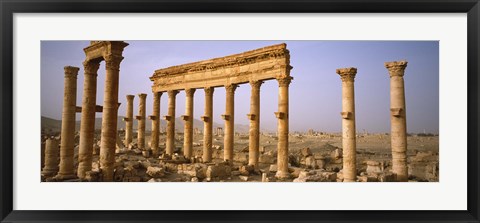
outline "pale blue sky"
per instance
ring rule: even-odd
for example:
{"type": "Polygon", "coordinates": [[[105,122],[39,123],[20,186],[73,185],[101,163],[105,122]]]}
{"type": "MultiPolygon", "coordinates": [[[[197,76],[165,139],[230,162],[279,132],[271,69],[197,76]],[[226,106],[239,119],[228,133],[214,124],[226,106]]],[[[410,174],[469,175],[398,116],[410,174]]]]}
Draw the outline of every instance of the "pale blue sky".
{"type": "MultiPolygon", "coordinates": [[[[238,53],[266,46],[285,42],[290,50],[293,80],[290,86],[290,131],[305,131],[309,129],[320,131],[341,132],[341,81],[334,69],[346,67],[356,67],[358,71],[355,81],[355,98],[357,131],[390,132],[389,106],[390,102],[388,70],[384,67],[384,62],[399,60],[409,61],[405,74],[405,83],[408,132],[415,133],[424,131],[438,133],[439,125],[439,41],[125,41],[130,44],[124,51],[124,59],[121,64],[120,75],[119,100],[122,104],[119,110],[119,115],[125,115],[126,95],[131,94],[147,93],[147,116],[152,113],[152,98],[150,77],[156,69],[238,53]]],[[[77,85],[77,105],[81,105],[83,85],[83,68],[82,63],[85,58],[83,48],[89,45],[89,41],[41,41],[41,115],[61,120],[63,97],[64,65],[76,66],[80,68],[77,85]]],[[[277,109],[278,83],[274,80],[264,82],[261,89],[261,128],[276,131],[277,122],[274,113],[277,109]]],[[[247,83],[237,88],[235,98],[235,123],[248,124],[246,115],[249,111],[250,87],[247,83]]],[[[223,123],[220,115],[225,111],[225,89],[216,87],[214,95],[214,122],[223,123]]],[[[204,91],[199,89],[195,92],[194,107],[194,118],[200,119],[204,110],[204,91]]],[[[103,98],[105,67],[103,61],[98,72],[97,104],[103,104],[103,98]]],[[[185,113],[185,92],[177,94],[176,117],[185,113]]],[[[166,115],[167,99],[166,93],[161,99],[161,116],[166,115]]],[[[138,95],[134,101],[134,114],[138,113],[138,95]]],[[[101,118],[101,112],[96,115],[101,118]]]]}

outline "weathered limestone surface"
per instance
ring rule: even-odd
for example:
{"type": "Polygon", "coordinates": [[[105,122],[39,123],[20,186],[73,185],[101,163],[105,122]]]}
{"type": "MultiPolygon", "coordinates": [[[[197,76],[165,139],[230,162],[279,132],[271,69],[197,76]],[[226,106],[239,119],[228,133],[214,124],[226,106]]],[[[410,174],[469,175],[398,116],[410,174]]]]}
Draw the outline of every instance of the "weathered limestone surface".
{"type": "Polygon", "coordinates": [[[160,92],[154,92],[153,95],[153,114],[150,118],[152,119],[152,131],[151,146],[152,152],[154,157],[158,157],[159,153],[159,143],[160,123],[160,100],[162,93],[160,92]]]}
{"type": "Polygon", "coordinates": [[[351,67],[351,68],[336,69],[336,73],[340,75],[342,82],[342,110],[341,114],[342,118],[342,136],[343,158],[343,170],[344,182],[355,182],[357,174],[356,171],[356,138],[355,115],[354,85],[354,79],[357,72],[356,68],[351,67]]]}
{"type": "Polygon", "coordinates": [[[80,178],[85,178],[85,173],[91,170],[92,162],[92,157],[94,141],[96,102],[97,74],[99,67],[99,63],[88,61],[84,61],[84,82],[83,87],[82,108],[80,128],[80,137],[78,161],[79,162],[78,166],[77,175],[80,178]]]}
{"type": "Polygon", "coordinates": [[[195,89],[187,89],[185,90],[186,96],[185,115],[183,116],[182,117],[185,122],[184,131],[184,154],[185,158],[189,159],[192,157],[193,149],[193,108],[194,110],[193,103],[194,102],[193,98],[195,91],[195,89]]]}
{"type": "Polygon", "coordinates": [[[213,98],[214,88],[204,88],[205,94],[205,101],[204,116],[201,117],[204,122],[204,139],[203,154],[202,158],[204,162],[211,162],[212,158],[212,144],[213,138],[212,134],[213,126],[213,98]]]}
{"type": "Polygon", "coordinates": [[[76,120],[75,122],[76,103],[77,79],[79,68],[77,67],[67,66],[63,68],[65,72],[64,89],[64,97],[62,117],[61,139],[60,156],[60,164],[59,171],[57,177],[63,179],[71,179],[76,178],[74,171],[74,146],[75,128],[76,120]]]}
{"type": "Polygon", "coordinates": [[[59,144],[58,140],[52,138],[46,140],[45,149],[45,164],[41,174],[46,177],[51,177],[56,175],[59,169],[59,144]]]}
{"type": "Polygon", "coordinates": [[[168,91],[168,114],[165,118],[167,122],[166,150],[166,154],[171,155],[172,155],[175,148],[175,112],[176,100],[176,96],[178,93],[178,91],[174,90],[170,91],[168,91]]]}
{"type": "Polygon", "coordinates": [[[137,143],[140,150],[145,150],[145,139],[146,119],[146,100],[147,94],[142,94],[137,95],[139,96],[139,113],[137,117],[135,118],[139,121],[138,122],[137,143]]]}
{"type": "Polygon", "coordinates": [[[231,164],[233,163],[234,136],[234,101],[235,91],[237,87],[237,85],[231,84],[233,85],[229,85],[225,86],[226,92],[226,110],[224,115],[222,115],[222,116],[225,121],[225,126],[224,147],[224,161],[226,161],[231,164]]]}
{"type": "Polygon", "coordinates": [[[126,116],[124,119],[126,127],[125,134],[125,138],[124,145],[128,147],[132,141],[133,135],[132,137],[133,129],[133,107],[134,95],[128,95],[126,96],[127,100],[127,109],[126,116]]]}
{"type": "Polygon", "coordinates": [[[263,81],[250,81],[251,89],[250,112],[247,116],[250,121],[249,138],[249,165],[256,167],[258,166],[259,159],[260,125],[260,88],[263,81]]]}
{"type": "Polygon", "coordinates": [[[392,62],[386,62],[385,65],[389,72],[390,78],[390,94],[391,126],[391,135],[392,157],[392,172],[396,174],[397,178],[397,181],[404,182],[408,181],[407,153],[407,138],[406,115],[404,84],[404,73],[407,66],[407,61],[396,61],[392,62]]]}
{"type": "Polygon", "coordinates": [[[293,78],[288,76],[281,78],[277,79],[279,86],[278,111],[275,113],[278,121],[278,129],[277,162],[278,169],[276,173],[276,178],[289,178],[290,174],[288,170],[288,145],[289,123],[289,93],[288,89],[291,82],[293,78]]]}

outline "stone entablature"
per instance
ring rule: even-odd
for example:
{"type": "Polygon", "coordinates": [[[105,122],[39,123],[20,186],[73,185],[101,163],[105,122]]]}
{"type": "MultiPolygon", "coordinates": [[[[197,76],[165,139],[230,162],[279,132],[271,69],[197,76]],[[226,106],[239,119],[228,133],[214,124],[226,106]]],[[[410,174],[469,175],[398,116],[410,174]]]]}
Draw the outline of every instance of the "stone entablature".
{"type": "Polygon", "coordinates": [[[181,90],[189,88],[193,89],[198,88],[227,86],[233,84],[240,84],[247,83],[251,81],[278,79],[290,76],[290,70],[293,68],[289,65],[290,59],[289,51],[286,47],[286,44],[278,44],[224,57],[207,60],[170,67],[156,70],[150,80],[154,82],[152,88],[153,92],[163,92],[171,90],[181,90]]]}

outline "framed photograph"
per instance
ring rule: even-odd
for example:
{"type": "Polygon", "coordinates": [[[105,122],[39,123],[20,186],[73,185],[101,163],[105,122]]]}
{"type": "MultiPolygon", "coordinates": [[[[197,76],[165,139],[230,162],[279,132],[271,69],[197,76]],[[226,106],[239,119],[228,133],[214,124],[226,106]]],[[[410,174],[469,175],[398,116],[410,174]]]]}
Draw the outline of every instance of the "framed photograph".
{"type": "Polygon", "coordinates": [[[478,124],[479,66],[479,0],[455,1],[312,1],[304,2],[284,1],[234,2],[212,1],[101,1],[77,2],[41,1],[1,1],[1,124],[1,222],[115,222],[119,221],[186,222],[274,222],[369,222],[377,220],[407,222],[427,221],[479,222],[478,124]]]}

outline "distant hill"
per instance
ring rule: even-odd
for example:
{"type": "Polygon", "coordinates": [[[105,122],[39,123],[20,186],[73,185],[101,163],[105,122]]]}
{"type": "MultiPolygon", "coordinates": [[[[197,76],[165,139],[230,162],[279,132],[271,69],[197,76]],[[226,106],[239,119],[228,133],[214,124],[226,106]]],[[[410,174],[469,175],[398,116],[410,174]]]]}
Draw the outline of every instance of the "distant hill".
{"type": "MultiPolygon", "coordinates": [[[[61,120],[57,120],[50,118],[42,116],[41,119],[41,126],[42,130],[46,131],[51,133],[60,132],[61,128],[61,120]]],[[[183,132],[184,128],[184,122],[179,116],[175,121],[175,127],[178,132],[183,132]]],[[[245,133],[249,131],[249,125],[237,124],[235,126],[235,131],[245,133]]],[[[125,123],[123,120],[124,116],[119,116],[117,120],[117,129],[125,129],[125,123]]],[[[203,132],[203,121],[194,118],[193,125],[194,123],[194,128],[198,128],[203,132]]],[[[102,122],[102,118],[95,118],[95,129],[101,129],[102,122]]],[[[146,125],[146,131],[151,131],[152,121],[147,118],[146,125]]],[[[213,128],[220,127],[224,128],[224,124],[213,123],[213,128]]],[[[166,127],[166,121],[161,119],[161,127],[164,128],[166,127]]],[[[76,130],[78,131],[80,128],[80,121],[76,121],[76,130]]],[[[136,120],[133,123],[133,128],[136,129],[138,124],[136,120]]]]}

